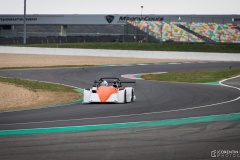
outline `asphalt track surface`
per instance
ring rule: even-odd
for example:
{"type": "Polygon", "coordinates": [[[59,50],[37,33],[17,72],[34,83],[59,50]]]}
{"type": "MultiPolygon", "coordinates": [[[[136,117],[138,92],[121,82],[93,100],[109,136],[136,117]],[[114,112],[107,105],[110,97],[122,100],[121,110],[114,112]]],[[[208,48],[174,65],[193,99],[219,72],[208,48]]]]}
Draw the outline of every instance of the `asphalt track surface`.
{"type": "MultiPolygon", "coordinates": [[[[194,159],[198,158],[203,159],[210,159],[210,152],[217,149],[240,150],[240,124],[238,120],[231,122],[217,122],[175,126],[138,128],[134,129],[123,129],[96,131],[65,133],[37,134],[38,135],[18,135],[14,136],[0,137],[1,148],[0,149],[0,159],[15,159],[43,159],[114,159],[194,159]]],[[[223,103],[240,97],[240,91],[236,89],[228,87],[215,85],[161,82],[138,80],[136,86],[134,86],[137,98],[136,102],[124,104],[83,104],[79,103],[70,105],[21,111],[0,113],[0,130],[28,129],[33,128],[60,127],[118,123],[161,120],[224,114],[240,112],[240,100],[233,101],[228,103],[223,103]]],[[[82,88],[89,88],[93,85],[93,81],[102,77],[119,77],[124,74],[132,74],[154,72],[162,72],[217,69],[226,69],[231,66],[234,68],[240,68],[240,62],[211,62],[207,63],[155,64],[150,65],[116,66],[85,68],[40,69],[22,70],[4,70],[0,71],[0,76],[37,80],[64,84],[82,88]]],[[[237,78],[223,83],[240,88],[240,78],[237,78]]]]}

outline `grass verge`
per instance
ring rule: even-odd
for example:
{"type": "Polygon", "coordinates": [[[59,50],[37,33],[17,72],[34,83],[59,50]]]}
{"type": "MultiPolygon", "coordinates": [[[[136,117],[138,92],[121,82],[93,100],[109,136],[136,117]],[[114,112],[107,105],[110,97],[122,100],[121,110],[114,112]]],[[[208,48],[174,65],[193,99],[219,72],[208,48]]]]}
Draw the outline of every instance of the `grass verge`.
{"type": "Polygon", "coordinates": [[[207,52],[228,53],[240,53],[240,45],[238,44],[200,44],[170,43],[165,43],[161,44],[157,43],[140,43],[126,42],[122,43],[108,42],[102,43],[104,42],[97,42],[99,43],[93,42],[95,43],[63,43],[43,44],[36,44],[22,45],[18,45],[16,46],[33,47],[38,47],[59,48],[74,48],[95,49],[102,49],[123,50],[135,50],[156,51],[176,51],[195,52],[207,52]]]}
{"type": "Polygon", "coordinates": [[[38,90],[38,89],[47,91],[58,92],[73,92],[77,93],[78,92],[74,90],[75,88],[62,85],[49,83],[43,82],[33,81],[20,79],[14,78],[1,78],[0,76],[0,82],[3,82],[13,84],[22,87],[27,88],[31,90],[38,90]]]}
{"type": "Polygon", "coordinates": [[[224,79],[233,77],[239,75],[240,75],[240,69],[227,69],[223,70],[215,70],[199,71],[195,71],[177,72],[173,72],[162,74],[150,74],[142,75],[142,78],[146,80],[168,81],[175,82],[182,82],[195,83],[199,83],[216,82],[224,79]]]}
{"type": "Polygon", "coordinates": [[[5,111],[14,111],[39,108],[52,107],[58,106],[60,104],[70,104],[74,103],[81,102],[82,97],[83,95],[78,92],[75,88],[57,84],[53,84],[45,82],[41,82],[28,80],[25,80],[13,78],[1,78],[0,76],[0,84],[3,88],[0,93],[0,112],[5,111]]]}

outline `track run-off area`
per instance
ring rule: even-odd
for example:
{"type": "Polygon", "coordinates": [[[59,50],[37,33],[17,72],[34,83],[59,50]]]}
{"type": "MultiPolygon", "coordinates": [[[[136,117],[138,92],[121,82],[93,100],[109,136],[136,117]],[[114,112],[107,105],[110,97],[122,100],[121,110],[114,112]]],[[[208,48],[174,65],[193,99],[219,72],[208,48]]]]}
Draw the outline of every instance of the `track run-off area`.
{"type": "MultiPolygon", "coordinates": [[[[218,85],[148,81],[136,79],[136,85],[133,85],[137,99],[133,103],[121,104],[83,104],[80,102],[72,104],[65,104],[57,106],[34,109],[0,113],[0,157],[4,159],[51,159],[55,158],[60,159],[172,159],[211,159],[211,151],[220,150],[236,150],[240,152],[240,137],[239,133],[240,129],[240,76],[220,81],[218,85]]],[[[94,80],[103,77],[120,77],[123,79],[122,75],[133,75],[141,73],[163,72],[218,69],[240,68],[240,62],[196,62],[194,63],[159,63],[132,65],[103,66],[84,68],[58,68],[38,69],[4,70],[0,70],[0,76],[51,82],[56,83],[73,86],[79,88],[88,88],[92,86],[94,80]]]]}

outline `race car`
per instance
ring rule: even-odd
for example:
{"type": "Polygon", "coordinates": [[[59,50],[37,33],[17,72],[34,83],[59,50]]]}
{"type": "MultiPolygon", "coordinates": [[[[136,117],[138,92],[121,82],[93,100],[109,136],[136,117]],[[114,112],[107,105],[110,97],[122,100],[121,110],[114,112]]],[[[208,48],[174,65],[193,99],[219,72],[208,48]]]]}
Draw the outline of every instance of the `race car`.
{"type": "Polygon", "coordinates": [[[136,81],[120,81],[120,79],[111,77],[106,77],[104,78],[100,78],[99,80],[95,80],[94,83],[93,87],[90,89],[84,89],[84,94],[83,103],[122,103],[133,102],[135,99],[136,101],[136,96],[134,94],[134,88],[132,87],[127,87],[123,88],[122,84],[125,83],[136,83],[136,81]]]}

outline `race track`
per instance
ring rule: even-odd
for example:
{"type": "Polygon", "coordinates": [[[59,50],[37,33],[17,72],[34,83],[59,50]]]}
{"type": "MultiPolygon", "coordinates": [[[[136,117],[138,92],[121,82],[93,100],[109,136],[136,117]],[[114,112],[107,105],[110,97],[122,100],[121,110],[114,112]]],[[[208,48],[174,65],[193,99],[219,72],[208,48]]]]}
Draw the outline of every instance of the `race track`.
{"type": "MultiPolygon", "coordinates": [[[[219,149],[223,146],[227,149],[239,149],[240,145],[240,136],[236,133],[240,131],[239,121],[229,122],[222,122],[202,123],[179,126],[151,127],[132,129],[121,129],[66,133],[59,133],[28,135],[17,135],[4,137],[0,137],[1,146],[6,145],[0,149],[0,157],[7,158],[19,158],[42,159],[40,158],[51,159],[53,158],[62,159],[68,158],[77,159],[85,158],[92,159],[174,159],[210,158],[210,152],[215,149],[219,149]],[[192,136],[196,141],[183,139],[179,141],[177,136],[187,136],[188,138],[192,136]],[[216,128],[223,129],[225,126],[229,132],[220,132],[216,128]],[[17,148],[17,153],[12,155],[9,153],[17,148]],[[26,151],[29,149],[34,151],[31,153],[26,151]],[[222,137],[216,136],[218,133],[222,137]],[[165,139],[160,141],[160,137],[165,139]],[[199,142],[199,138],[204,141],[199,142]]],[[[0,113],[0,130],[8,130],[40,128],[76,126],[120,123],[163,120],[218,115],[222,114],[239,113],[240,111],[240,93],[239,89],[216,85],[177,83],[148,81],[142,80],[137,80],[136,86],[134,86],[137,99],[135,102],[126,104],[84,104],[80,103],[55,107],[36,109],[31,110],[0,113]]],[[[89,88],[93,85],[93,81],[102,77],[120,77],[124,74],[131,74],[157,72],[165,72],[195,70],[226,69],[231,66],[234,68],[240,68],[240,62],[209,62],[205,63],[186,63],[170,64],[167,63],[157,64],[122,66],[110,66],[87,68],[36,69],[26,70],[0,70],[0,76],[44,81],[64,84],[82,88],[89,88]]],[[[240,78],[236,78],[223,83],[231,86],[240,87],[240,78]]]]}

